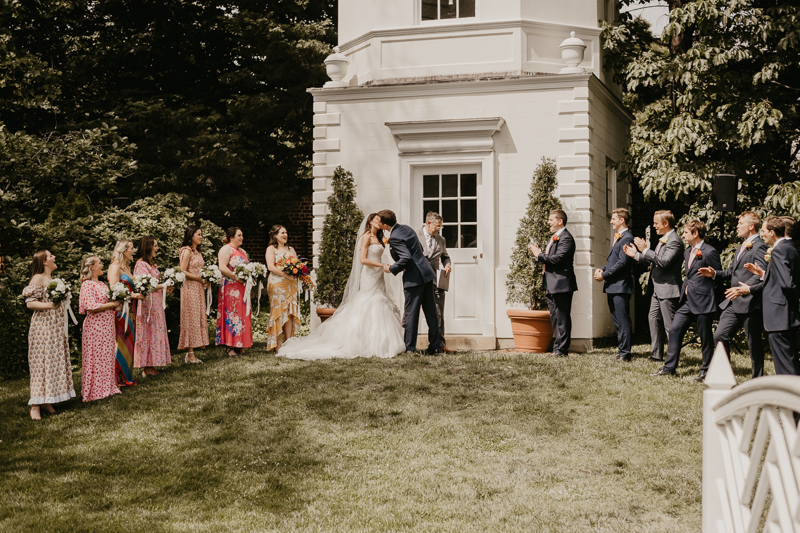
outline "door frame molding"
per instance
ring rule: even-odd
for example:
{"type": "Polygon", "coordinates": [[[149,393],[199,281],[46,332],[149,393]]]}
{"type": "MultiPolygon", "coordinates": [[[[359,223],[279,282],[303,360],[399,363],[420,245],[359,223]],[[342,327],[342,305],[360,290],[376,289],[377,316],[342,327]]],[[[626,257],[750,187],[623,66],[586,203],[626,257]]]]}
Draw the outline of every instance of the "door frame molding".
{"type": "Polygon", "coordinates": [[[497,183],[496,174],[495,153],[493,149],[488,151],[453,153],[399,154],[399,209],[398,216],[400,220],[411,220],[412,208],[411,209],[413,177],[416,171],[427,167],[457,165],[479,165],[481,169],[481,187],[479,191],[482,202],[482,208],[479,217],[483,217],[484,230],[483,257],[486,278],[484,281],[483,294],[477,295],[479,305],[483,306],[483,314],[480,335],[496,337],[495,312],[495,281],[497,237],[496,196],[497,183]]]}

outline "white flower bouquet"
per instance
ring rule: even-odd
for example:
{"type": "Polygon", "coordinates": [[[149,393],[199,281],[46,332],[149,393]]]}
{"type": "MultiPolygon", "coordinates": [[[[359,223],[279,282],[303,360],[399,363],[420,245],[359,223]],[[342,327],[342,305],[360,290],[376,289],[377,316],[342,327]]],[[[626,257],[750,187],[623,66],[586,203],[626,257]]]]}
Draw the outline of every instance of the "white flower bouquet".
{"type": "Polygon", "coordinates": [[[223,278],[222,273],[217,265],[212,264],[201,269],[200,276],[203,281],[212,284],[217,285],[221,283],[223,278]]]}
{"type": "Polygon", "coordinates": [[[247,304],[247,314],[250,315],[251,305],[251,300],[250,293],[252,288],[258,286],[258,308],[256,316],[260,313],[260,300],[263,287],[263,280],[267,280],[268,270],[264,264],[253,262],[251,263],[244,263],[237,266],[234,271],[234,275],[242,282],[246,284],[244,298],[247,304]]]}
{"type": "Polygon", "coordinates": [[[54,303],[59,303],[72,297],[71,288],[70,284],[61,278],[53,278],[48,284],[46,288],[46,296],[54,303]]]}
{"type": "Polygon", "coordinates": [[[161,283],[166,287],[171,287],[180,288],[183,283],[185,282],[186,278],[185,274],[180,267],[167,268],[163,274],[163,279],[161,283]]]}
{"type": "Polygon", "coordinates": [[[118,301],[123,302],[123,307],[120,314],[124,317],[125,326],[125,330],[127,333],[128,323],[129,306],[132,299],[132,295],[130,290],[126,284],[121,282],[117,282],[108,289],[108,297],[109,301],[118,301]]]}
{"type": "Polygon", "coordinates": [[[148,295],[155,291],[158,284],[158,279],[151,276],[147,274],[140,274],[134,276],[134,286],[135,292],[142,294],[144,296],[148,295]]]}

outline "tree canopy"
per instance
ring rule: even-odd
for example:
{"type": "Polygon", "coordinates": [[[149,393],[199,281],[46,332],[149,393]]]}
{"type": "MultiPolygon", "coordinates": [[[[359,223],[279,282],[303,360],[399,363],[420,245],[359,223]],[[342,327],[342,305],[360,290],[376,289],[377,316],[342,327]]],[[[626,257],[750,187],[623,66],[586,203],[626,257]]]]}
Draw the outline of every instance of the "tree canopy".
{"type": "MultiPolygon", "coordinates": [[[[740,177],[739,207],[764,212],[779,207],[797,217],[800,213],[798,198],[798,150],[800,146],[800,62],[800,1],[766,0],[670,0],[670,20],[661,38],[651,36],[647,22],[624,14],[618,23],[603,25],[602,38],[608,62],[624,92],[624,102],[636,115],[631,131],[631,145],[620,167],[624,177],[639,181],[646,198],[673,199],[691,204],[690,214],[713,224],[721,215],[711,209],[711,190],[714,173],[733,173],[740,177]]],[[[622,0],[623,5],[634,4],[634,0],[622,0]]]]}

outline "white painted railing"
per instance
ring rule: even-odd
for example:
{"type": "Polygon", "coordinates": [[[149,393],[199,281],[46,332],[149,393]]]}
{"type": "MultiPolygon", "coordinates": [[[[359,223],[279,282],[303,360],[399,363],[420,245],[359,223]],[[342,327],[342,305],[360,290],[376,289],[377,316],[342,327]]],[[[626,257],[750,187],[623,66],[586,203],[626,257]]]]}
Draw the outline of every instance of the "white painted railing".
{"type": "Polygon", "coordinates": [[[763,522],[763,532],[800,532],[800,436],[795,425],[793,412],[800,412],[800,376],[771,376],[754,379],[737,386],[726,352],[720,343],[716,349],[705,382],[708,387],[704,393],[703,440],[702,523],[704,533],[756,533],[763,522]]]}

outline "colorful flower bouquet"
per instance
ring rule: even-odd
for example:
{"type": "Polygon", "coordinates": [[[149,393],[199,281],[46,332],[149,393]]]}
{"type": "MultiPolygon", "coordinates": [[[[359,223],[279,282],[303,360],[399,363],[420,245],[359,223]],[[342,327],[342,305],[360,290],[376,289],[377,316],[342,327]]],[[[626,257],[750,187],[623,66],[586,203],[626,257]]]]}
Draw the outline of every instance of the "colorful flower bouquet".
{"type": "Polygon", "coordinates": [[[287,256],[289,257],[278,259],[276,262],[276,266],[281,269],[281,271],[290,276],[295,277],[303,284],[303,290],[311,290],[316,286],[310,276],[310,269],[308,265],[308,261],[303,258],[298,258],[294,256],[287,256]]]}

